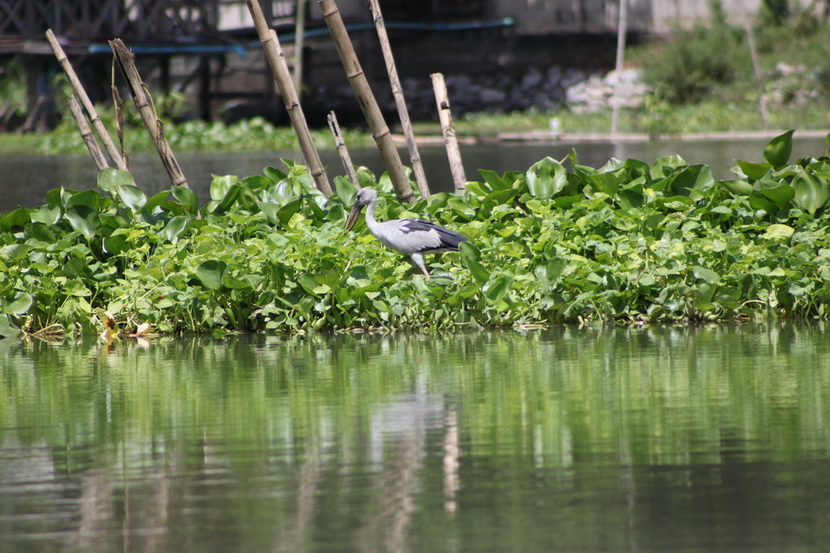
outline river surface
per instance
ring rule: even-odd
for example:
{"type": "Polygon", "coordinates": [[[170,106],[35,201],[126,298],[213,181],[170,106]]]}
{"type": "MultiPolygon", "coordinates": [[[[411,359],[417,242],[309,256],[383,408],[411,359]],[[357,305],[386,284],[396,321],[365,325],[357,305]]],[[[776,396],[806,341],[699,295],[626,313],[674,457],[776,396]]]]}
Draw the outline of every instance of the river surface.
{"type": "MultiPolygon", "coordinates": [[[[730,170],[736,160],[763,161],[763,149],[772,137],[772,132],[769,137],[734,140],[713,139],[686,141],[668,140],[644,142],[640,141],[615,143],[604,141],[571,143],[565,142],[533,143],[465,144],[460,145],[467,180],[481,180],[477,169],[488,169],[502,173],[506,171],[525,171],[534,163],[548,156],[561,160],[575,148],[581,164],[599,168],[612,158],[635,158],[650,163],[662,156],[678,154],[689,164],[703,163],[711,167],[716,179],[729,179],[735,177],[730,170]]],[[[97,170],[89,157],[84,155],[25,156],[3,156],[0,151],[0,213],[19,206],[34,207],[43,203],[47,191],[61,186],[77,190],[95,187],[97,170]]],[[[209,188],[213,175],[236,175],[241,177],[258,174],[267,166],[283,167],[280,158],[301,160],[299,152],[285,151],[281,152],[240,152],[178,153],[177,158],[192,188],[204,203],[209,199],[209,188]]],[[[452,181],[444,145],[422,145],[419,150],[430,187],[433,192],[452,191],[452,181]]],[[[156,154],[136,154],[131,157],[131,169],[137,184],[146,192],[155,193],[170,187],[170,182],[156,154]]],[[[825,155],[827,147],[823,137],[795,137],[792,158],[825,155]]],[[[355,165],[364,165],[379,175],[385,170],[376,149],[356,149],[350,152],[355,165]]],[[[322,151],[321,157],[330,179],[344,172],[339,158],[334,151],[322,151]]],[[[408,164],[408,153],[402,148],[400,157],[408,164]]]]}
{"type": "Polygon", "coordinates": [[[261,336],[129,339],[107,345],[91,339],[57,342],[0,340],[0,551],[5,552],[404,552],[741,552],[766,553],[825,552],[830,539],[830,325],[748,324],[695,327],[595,328],[560,327],[534,332],[484,332],[448,334],[261,336]]]}

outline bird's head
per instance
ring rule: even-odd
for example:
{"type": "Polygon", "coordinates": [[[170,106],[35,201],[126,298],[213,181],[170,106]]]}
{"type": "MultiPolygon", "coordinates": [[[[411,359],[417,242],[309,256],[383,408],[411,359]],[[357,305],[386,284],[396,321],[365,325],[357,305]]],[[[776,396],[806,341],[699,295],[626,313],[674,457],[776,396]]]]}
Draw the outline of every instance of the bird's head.
{"type": "Polygon", "coordinates": [[[345,229],[347,231],[351,230],[356,223],[363,207],[376,202],[377,198],[377,193],[374,189],[366,187],[361,189],[357,194],[355,201],[346,222],[345,229]]]}

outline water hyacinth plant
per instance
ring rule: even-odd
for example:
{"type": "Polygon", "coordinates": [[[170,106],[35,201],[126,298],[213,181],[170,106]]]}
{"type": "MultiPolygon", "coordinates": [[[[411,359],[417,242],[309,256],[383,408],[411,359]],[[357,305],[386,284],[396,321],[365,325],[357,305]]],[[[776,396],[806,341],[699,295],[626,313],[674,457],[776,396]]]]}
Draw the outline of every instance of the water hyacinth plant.
{"type": "Polygon", "coordinates": [[[389,179],[360,170],[361,185],[379,188],[378,218],[423,217],[469,236],[458,252],[433,261],[433,279],[424,278],[401,256],[383,247],[365,231],[343,235],[344,218],[357,189],[343,177],[334,178],[336,194],[330,200],[316,191],[304,166],[283,159],[286,169],[266,168],[261,176],[216,176],[210,188],[211,200],[202,206],[190,189],[176,187],[149,197],[133,185],[129,173],[108,169],[100,174],[97,188],[78,192],[62,188],[49,192],[42,207],[19,208],[0,217],[0,334],[45,332],[142,332],[279,331],[530,326],[591,320],[641,324],[652,321],[738,320],[772,316],[827,318],[830,313],[830,214],[830,157],[803,158],[791,163],[792,130],[770,141],[760,162],[738,161],[733,180],[715,181],[709,168],[671,155],[652,162],[613,159],[598,169],[582,165],[574,151],[561,162],[547,157],[523,172],[498,173],[480,169],[481,181],[469,182],[465,195],[435,194],[410,206],[395,201],[389,179]]]}

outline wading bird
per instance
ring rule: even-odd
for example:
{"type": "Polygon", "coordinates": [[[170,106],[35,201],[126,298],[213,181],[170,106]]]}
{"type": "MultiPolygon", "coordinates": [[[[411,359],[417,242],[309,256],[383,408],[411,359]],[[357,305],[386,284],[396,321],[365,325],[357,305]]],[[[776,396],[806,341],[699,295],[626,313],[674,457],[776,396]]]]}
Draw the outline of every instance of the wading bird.
{"type": "Polygon", "coordinates": [[[458,251],[460,243],[468,240],[465,236],[429,222],[417,219],[397,219],[379,223],[375,218],[374,213],[377,201],[377,192],[371,188],[362,188],[357,194],[355,202],[346,222],[346,231],[350,230],[355,224],[363,207],[368,205],[365,217],[366,224],[372,234],[384,245],[410,257],[415,265],[428,277],[430,276],[423,259],[423,253],[441,253],[447,251],[458,251]]]}

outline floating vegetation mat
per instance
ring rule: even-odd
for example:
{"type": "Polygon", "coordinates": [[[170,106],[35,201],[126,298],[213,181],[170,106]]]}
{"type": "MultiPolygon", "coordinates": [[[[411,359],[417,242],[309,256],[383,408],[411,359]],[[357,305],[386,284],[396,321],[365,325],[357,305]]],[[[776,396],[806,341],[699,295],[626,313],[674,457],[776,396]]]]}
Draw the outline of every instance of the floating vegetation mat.
{"type": "Polygon", "coordinates": [[[0,335],[66,332],[129,334],[196,332],[406,329],[448,329],[468,327],[536,327],[565,322],[603,321],[618,324],[755,319],[761,317],[828,318],[830,294],[830,215],[830,159],[826,156],[792,161],[792,130],[773,139],[764,149],[762,162],[738,161],[734,180],[714,181],[710,168],[671,155],[652,162],[613,159],[599,169],[580,165],[576,151],[560,161],[545,157],[524,172],[497,173],[480,169],[481,182],[470,182],[462,195],[438,193],[409,206],[395,201],[389,179],[360,169],[361,186],[375,186],[381,193],[377,218],[420,217],[467,235],[461,251],[430,259],[433,278],[424,277],[403,257],[379,244],[359,222],[356,233],[343,234],[344,219],[357,189],[343,177],[334,178],[336,193],[328,199],[314,189],[306,167],[283,159],[286,169],[266,168],[261,176],[216,176],[210,188],[211,200],[203,206],[189,189],[177,187],[148,197],[133,184],[129,173],[108,168],[100,173],[96,188],[77,192],[63,188],[50,191],[42,207],[17,209],[0,216],[0,335]]]}

